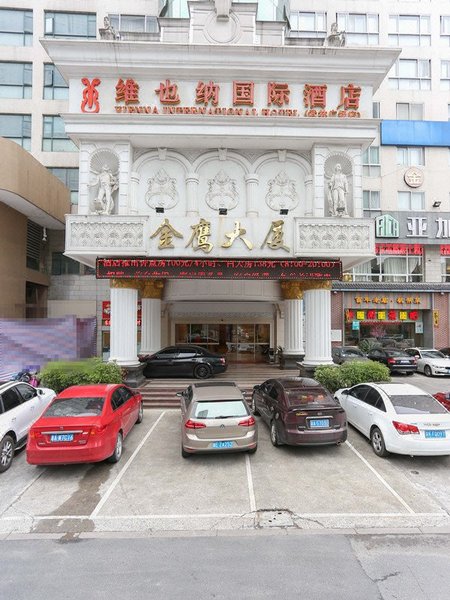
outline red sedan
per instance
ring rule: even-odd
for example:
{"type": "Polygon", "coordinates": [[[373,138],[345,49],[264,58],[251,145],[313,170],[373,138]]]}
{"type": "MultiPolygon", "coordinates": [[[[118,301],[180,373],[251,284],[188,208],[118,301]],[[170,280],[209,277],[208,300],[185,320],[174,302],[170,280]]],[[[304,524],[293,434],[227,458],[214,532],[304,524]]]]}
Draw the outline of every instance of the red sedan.
{"type": "Polygon", "coordinates": [[[98,384],[92,385],[72,386],[58,394],[39,419],[34,423],[29,432],[26,452],[28,463],[38,465],[60,464],[108,461],[114,463],[120,460],[123,448],[123,441],[135,423],[141,423],[143,419],[143,406],[141,394],[121,384],[98,384]]]}
{"type": "Polygon", "coordinates": [[[450,392],[438,392],[434,394],[433,395],[436,400],[437,399],[450,413],[450,392]]]}

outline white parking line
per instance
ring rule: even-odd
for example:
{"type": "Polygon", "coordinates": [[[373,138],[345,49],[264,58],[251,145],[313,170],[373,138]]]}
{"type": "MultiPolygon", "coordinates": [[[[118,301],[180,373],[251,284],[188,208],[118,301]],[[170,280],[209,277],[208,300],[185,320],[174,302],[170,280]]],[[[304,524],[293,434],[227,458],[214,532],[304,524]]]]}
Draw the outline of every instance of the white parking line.
{"type": "Polygon", "coordinates": [[[386,488],[404,507],[410,514],[416,514],[415,512],[406,502],[387,482],[370,464],[354,447],[350,442],[346,441],[346,445],[350,448],[379,480],[386,488]]]}
{"type": "Polygon", "coordinates": [[[121,470],[112,483],[110,487],[101,499],[91,514],[89,518],[95,518],[108,499],[134,459],[140,450],[152,433],[164,415],[166,411],[163,411],[141,442],[137,447],[131,456],[125,464],[121,470]]]}
{"type": "Polygon", "coordinates": [[[252,474],[251,469],[250,458],[247,453],[245,456],[246,465],[246,469],[248,488],[249,494],[250,508],[250,512],[256,512],[256,503],[253,484],[252,474]]]}

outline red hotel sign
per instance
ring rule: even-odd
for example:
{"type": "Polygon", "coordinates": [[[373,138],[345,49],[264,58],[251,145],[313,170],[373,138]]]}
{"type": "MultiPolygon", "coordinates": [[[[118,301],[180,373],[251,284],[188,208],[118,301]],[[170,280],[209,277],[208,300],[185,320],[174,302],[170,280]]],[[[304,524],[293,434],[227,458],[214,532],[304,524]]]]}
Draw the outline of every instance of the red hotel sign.
{"type": "Polygon", "coordinates": [[[247,280],[342,280],[342,265],[341,260],[320,258],[278,259],[246,259],[242,258],[230,259],[162,258],[97,258],[96,265],[96,278],[101,279],[120,278],[127,279],[188,279],[247,280]]]}

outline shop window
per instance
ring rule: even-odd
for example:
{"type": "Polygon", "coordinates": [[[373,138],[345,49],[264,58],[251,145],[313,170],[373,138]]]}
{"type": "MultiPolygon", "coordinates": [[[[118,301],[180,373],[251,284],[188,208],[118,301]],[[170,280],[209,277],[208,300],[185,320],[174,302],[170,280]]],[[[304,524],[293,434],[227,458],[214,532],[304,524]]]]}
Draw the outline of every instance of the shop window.
{"type": "Polygon", "coordinates": [[[63,119],[59,116],[54,115],[48,116],[49,115],[43,117],[43,130],[42,149],[43,151],[64,152],[73,152],[77,151],[77,148],[73,141],[66,135],[63,119]]]}
{"type": "Polygon", "coordinates": [[[389,84],[391,89],[406,90],[431,90],[431,61],[428,59],[398,59],[394,65],[392,74],[389,78],[389,84]]]}
{"type": "Polygon", "coordinates": [[[32,63],[10,62],[0,62],[0,98],[23,99],[29,99],[32,95],[32,63]]]}
{"type": "Polygon", "coordinates": [[[80,273],[80,263],[66,256],[61,252],[52,252],[52,264],[51,273],[56,276],[61,275],[66,275],[70,274],[79,275],[80,273]]]}
{"type": "Polygon", "coordinates": [[[391,15],[389,18],[389,32],[388,39],[390,45],[405,47],[406,46],[430,46],[431,42],[430,20],[430,16],[426,15],[391,15]]]}
{"type": "Polygon", "coordinates": [[[425,209],[425,196],[424,192],[398,191],[398,211],[421,211],[425,209]]]}
{"type": "Polygon", "coordinates": [[[441,257],[441,281],[444,282],[450,282],[450,257],[441,257]]]}
{"type": "Polygon", "coordinates": [[[79,169],[77,168],[49,167],[49,170],[70,190],[71,204],[78,204],[79,171],[79,169]]]}
{"type": "Polygon", "coordinates": [[[425,149],[422,147],[397,147],[397,164],[405,166],[425,166],[425,149]]]}
{"type": "Polygon", "coordinates": [[[96,38],[96,13],[62,12],[55,12],[45,11],[45,37],[66,38],[96,38]]]}
{"type": "Polygon", "coordinates": [[[379,41],[379,18],[377,14],[337,13],[338,30],[346,32],[346,43],[349,45],[378,45],[379,41]]]}
{"type": "Polygon", "coordinates": [[[396,118],[399,120],[423,120],[423,104],[415,103],[396,103],[396,118]]]}
{"type": "Polygon", "coordinates": [[[294,37],[325,38],[327,33],[326,14],[325,12],[310,12],[292,11],[289,16],[289,20],[291,31],[294,37]]]}
{"type": "Polygon", "coordinates": [[[44,81],[43,98],[53,100],[63,100],[68,99],[69,94],[69,90],[68,86],[58,70],[53,64],[44,64],[44,81]]]}
{"type": "Polygon", "coordinates": [[[379,146],[371,146],[363,153],[363,175],[370,177],[378,177],[380,174],[380,157],[379,146]]]}
{"type": "Polygon", "coordinates": [[[31,46],[33,34],[33,12],[30,10],[22,10],[6,9],[2,8],[0,11],[0,44],[14,46],[31,46]]]}
{"type": "Polygon", "coordinates": [[[26,150],[31,151],[31,115],[9,114],[0,114],[0,136],[12,140],[21,146],[26,150]]]}

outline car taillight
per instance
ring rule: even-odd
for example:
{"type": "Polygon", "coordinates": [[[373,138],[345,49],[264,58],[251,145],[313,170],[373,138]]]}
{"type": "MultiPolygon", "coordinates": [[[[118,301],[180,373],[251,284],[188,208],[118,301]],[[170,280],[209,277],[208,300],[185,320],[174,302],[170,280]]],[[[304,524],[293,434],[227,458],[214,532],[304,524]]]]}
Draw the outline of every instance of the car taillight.
{"type": "Polygon", "coordinates": [[[397,361],[393,358],[388,358],[387,360],[388,364],[393,364],[397,361]]]}
{"type": "Polygon", "coordinates": [[[220,364],[224,364],[226,363],[226,359],[223,357],[221,357],[220,360],[220,364]]]}
{"type": "Polygon", "coordinates": [[[94,435],[98,435],[104,432],[106,428],[105,426],[97,427],[99,426],[95,426],[90,428],[89,434],[92,436],[94,435]]]}
{"type": "Polygon", "coordinates": [[[409,424],[401,423],[402,422],[392,421],[393,424],[398,433],[402,435],[409,434],[419,434],[420,432],[417,426],[409,424]]]}
{"type": "Polygon", "coordinates": [[[205,428],[206,426],[204,423],[192,421],[190,418],[185,424],[185,428],[192,429],[196,429],[205,428]]]}
{"type": "Polygon", "coordinates": [[[30,429],[28,435],[29,438],[32,439],[36,440],[36,441],[44,439],[42,433],[38,430],[34,430],[30,429]]]}
{"type": "Polygon", "coordinates": [[[239,426],[244,426],[249,427],[255,425],[255,420],[253,416],[251,416],[247,419],[243,420],[238,423],[239,426]]]}

